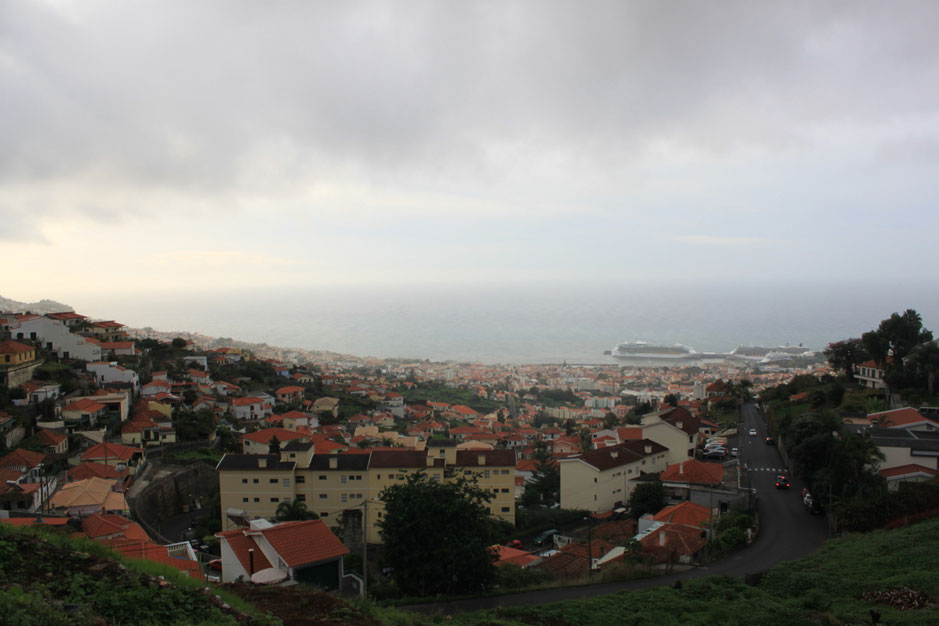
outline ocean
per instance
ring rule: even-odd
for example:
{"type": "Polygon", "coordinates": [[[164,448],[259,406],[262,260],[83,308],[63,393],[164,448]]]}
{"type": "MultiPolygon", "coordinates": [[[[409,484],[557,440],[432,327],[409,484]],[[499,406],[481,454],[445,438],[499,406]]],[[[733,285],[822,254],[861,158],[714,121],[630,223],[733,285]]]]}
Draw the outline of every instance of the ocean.
{"type": "Polygon", "coordinates": [[[340,287],[161,294],[152,292],[131,296],[81,295],[65,300],[79,312],[97,318],[115,319],[131,327],[150,327],[165,331],[181,330],[279,346],[332,351],[359,356],[395,357],[499,363],[610,363],[616,361],[602,352],[623,341],[639,340],[660,344],[682,343],[700,352],[727,352],[740,345],[802,345],[819,351],[832,341],[855,336],[873,328],[892,313],[914,307],[923,317],[927,328],[939,325],[939,294],[935,290],[862,284],[840,285],[590,285],[541,283],[515,285],[340,287]]]}

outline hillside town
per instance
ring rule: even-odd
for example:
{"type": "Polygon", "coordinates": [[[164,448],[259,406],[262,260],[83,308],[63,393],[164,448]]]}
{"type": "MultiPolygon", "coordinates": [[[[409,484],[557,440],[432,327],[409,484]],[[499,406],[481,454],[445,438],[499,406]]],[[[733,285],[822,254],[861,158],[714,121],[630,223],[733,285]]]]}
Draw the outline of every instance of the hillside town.
{"type": "MultiPolygon", "coordinates": [[[[538,570],[549,579],[577,578],[618,565],[632,552],[641,554],[651,568],[697,564],[711,541],[720,540],[721,519],[749,509],[756,495],[738,452],[740,409],[762,391],[802,378],[817,381],[833,375],[825,362],[640,368],[609,365],[494,365],[370,359],[265,347],[256,351],[196,335],[130,329],[113,320],[94,320],[70,311],[44,314],[0,313],[0,375],[4,384],[0,420],[0,523],[16,525],[64,525],[127,556],[167,563],[193,577],[258,583],[307,582],[322,588],[364,591],[370,563],[380,566],[386,491],[420,473],[438,484],[467,478],[487,494],[487,513],[519,538],[493,546],[496,565],[538,570]],[[634,516],[639,495],[662,490],[649,510],[634,516]],[[344,569],[351,554],[363,557],[354,571],[344,569]],[[181,518],[185,526],[169,530],[181,518]]],[[[888,482],[917,481],[936,476],[935,456],[925,461],[917,448],[936,444],[923,438],[939,425],[936,414],[905,407],[852,416],[851,427],[872,429],[885,458],[878,469],[888,482]]],[[[876,388],[884,373],[871,361],[860,369],[860,385],[876,388]]]]}

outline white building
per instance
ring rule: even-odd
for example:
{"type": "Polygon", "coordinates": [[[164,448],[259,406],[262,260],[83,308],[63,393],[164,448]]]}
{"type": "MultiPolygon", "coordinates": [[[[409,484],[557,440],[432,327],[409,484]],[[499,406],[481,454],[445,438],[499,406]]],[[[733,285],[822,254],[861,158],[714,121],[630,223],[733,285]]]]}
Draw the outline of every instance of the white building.
{"type": "Polygon", "coordinates": [[[119,365],[115,362],[97,361],[99,362],[91,362],[86,364],[86,369],[95,375],[96,382],[100,385],[116,383],[131,384],[135,396],[140,390],[140,386],[138,374],[134,371],[119,365]]]}
{"type": "Polygon", "coordinates": [[[16,327],[11,328],[11,334],[14,339],[21,340],[30,340],[40,342],[44,348],[55,351],[60,358],[69,359],[78,359],[88,361],[99,361],[102,357],[102,349],[96,340],[72,333],[66,325],[61,321],[39,316],[21,319],[16,327]]]}

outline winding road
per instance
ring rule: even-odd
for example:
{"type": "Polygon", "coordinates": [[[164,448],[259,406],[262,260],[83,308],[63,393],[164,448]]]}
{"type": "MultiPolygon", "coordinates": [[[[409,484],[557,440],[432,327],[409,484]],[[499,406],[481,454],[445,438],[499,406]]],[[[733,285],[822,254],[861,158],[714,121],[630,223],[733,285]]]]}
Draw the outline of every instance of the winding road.
{"type": "Polygon", "coordinates": [[[777,448],[764,442],[767,434],[764,419],[757,405],[750,402],[743,405],[738,444],[741,467],[749,467],[752,486],[757,489],[760,530],[756,539],[751,545],[723,560],[701,567],[648,579],[542,590],[518,594],[400,607],[409,610],[429,614],[451,614],[509,606],[535,605],[567,600],[583,599],[628,590],[637,590],[673,584],[677,581],[711,575],[725,575],[740,577],[765,571],[778,563],[807,555],[820,547],[828,537],[826,517],[810,515],[803,507],[800,495],[803,485],[788,474],[777,448]],[[775,477],[782,472],[791,479],[791,489],[776,490],[775,477]],[[750,428],[756,428],[757,436],[747,435],[750,428]]]}

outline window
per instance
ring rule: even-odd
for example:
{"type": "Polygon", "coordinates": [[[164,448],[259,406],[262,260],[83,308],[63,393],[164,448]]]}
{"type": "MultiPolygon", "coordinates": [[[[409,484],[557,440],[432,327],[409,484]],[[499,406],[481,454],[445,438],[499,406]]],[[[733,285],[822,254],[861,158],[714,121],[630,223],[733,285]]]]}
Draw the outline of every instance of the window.
{"type": "Polygon", "coordinates": [[[252,482],[254,483],[252,484],[257,484],[259,483],[259,479],[255,478],[254,478],[252,482]]]}
{"type": "Polygon", "coordinates": [[[277,497],[271,497],[270,500],[271,503],[277,503],[279,502],[279,498],[277,497]]]}
{"type": "Polygon", "coordinates": [[[598,481],[596,477],[594,477],[593,480],[594,483],[597,483],[598,481]]]}
{"type": "Polygon", "coordinates": [[[318,479],[321,480],[326,480],[327,478],[327,476],[325,475],[319,475],[318,479]]]}
{"type": "Polygon", "coordinates": [[[278,479],[276,478],[271,478],[270,480],[269,478],[269,483],[272,484],[276,485],[278,483],[278,479]]]}
{"type": "Polygon", "coordinates": [[[486,469],[488,470],[484,470],[484,478],[490,478],[490,470],[486,469]]]}
{"type": "Polygon", "coordinates": [[[248,479],[246,478],[242,478],[241,480],[242,484],[246,484],[248,483],[248,479]]]}
{"type": "Polygon", "coordinates": [[[510,512],[510,507],[501,507],[501,512],[506,513],[510,512]]]}
{"type": "Polygon", "coordinates": [[[284,478],[282,481],[282,486],[285,487],[290,487],[290,479],[288,478],[284,478]]]}
{"type": "Polygon", "coordinates": [[[305,484],[305,476],[301,475],[297,475],[295,478],[295,483],[298,484],[305,484]]]}
{"type": "Polygon", "coordinates": [[[254,500],[255,503],[258,503],[260,501],[259,497],[255,497],[254,500]]]}
{"type": "Polygon", "coordinates": [[[502,488],[501,491],[503,493],[508,493],[509,491],[509,489],[507,488],[502,488]]]}
{"type": "Polygon", "coordinates": [[[363,494],[359,493],[360,494],[356,494],[356,498],[358,499],[362,499],[363,498],[363,494]]]}
{"type": "Polygon", "coordinates": [[[249,502],[249,498],[245,497],[242,499],[243,503],[245,503],[249,502]]]}
{"type": "Polygon", "coordinates": [[[347,502],[347,494],[343,493],[342,495],[341,493],[341,502],[343,503],[347,502]]]}
{"type": "Polygon", "coordinates": [[[342,475],[341,474],[340,479],[341,484],[346,484],[347,480],[347,476],[346,475],[342,475]]]}
{"type": "Polygon", "coordinates": [[[296,500],[301,502],[305,502],[306,500],[305,494],[297,494],[296,496],[296,500]]]}
{"type": "Polygon", "coordinates": [[[503,469],[505,470],[501,470],[501,474],[504,475],[509,475],[509,470],[507,469],[503,469]]]}
{"type": "Polygon", "coordinates": [[[377,474],[376,477],[379,481],[381,478],[381,474],[377,474]]]}
{"type": "Polygon", "coordinates": [[[327,499],[327,494],[323,493],[319,494],[319,499],[327,499]]]}

